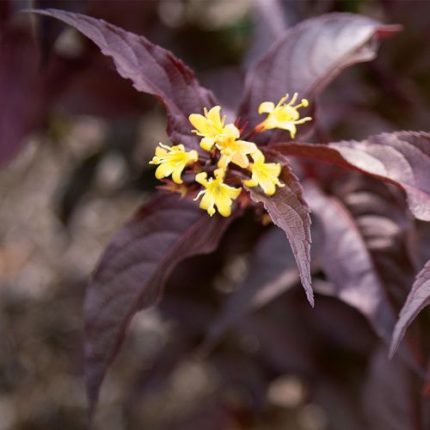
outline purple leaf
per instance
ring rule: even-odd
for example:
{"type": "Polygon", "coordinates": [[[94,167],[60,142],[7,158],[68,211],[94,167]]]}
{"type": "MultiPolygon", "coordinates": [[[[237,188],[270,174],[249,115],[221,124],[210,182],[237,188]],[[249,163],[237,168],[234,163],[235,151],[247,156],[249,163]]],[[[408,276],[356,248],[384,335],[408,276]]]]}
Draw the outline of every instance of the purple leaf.
{"type": "Polygon", "coordinates": [[[261,58],[273,44],[277,40],[284,35],[287,28],[286,16],[285,9],[285,5],[279,0],[253,0],[252,4],[253,26],[253,30],[251,42],[244,59],[243,65],[248,66],[253,63],[257,59],[261,58]]]}
{"type": "Polygon", "coordinates": [[[366,378],[362,395],[363,401],[364,412],[369,422],[364,428],[371,430],[380,430],[384,429],[397,430],[420,430],[427,428],[422,421],[422,417],[421,413],[426,401],[423,402],[417,386],[417,378],[400,358],[390,361],[387,356],[387,352],[384,346],[375,351],[370,363],[370,367],[366,378]]]}
{"type": "Polygon", "coordinates": [[[192,128],[188,120],[188,115],[195,112],[202,112],[204,107],[210,108],[216,103],[212,93],[199,85],[192,70],[170,52],[152,43],[144,37],[126,31],[102,20],[83,15],[52,9],[45,10],[32,10],[32,12],[56,18],[70,25],[93,41],[101,50],[103,54],[112,58],[119,74],[123,77],[131,80],[135,88],[139,91],[153,95],[160,99],[167,111],[168,119],[168,134],[173,142],[179,142],[189,147],[198,148],[198,138],[190,132],[192,128]]]}
{"type": "Polygon", "coordinates": [[[359,229],[369,251],[383,287],[393,304],[398,305],[403,304],[415,277],[416,271],[416,249],[410,245],[416,242],[415,222],[407,207],[402,191],[396,187],[376,180],[366,175],[350,175],[352,180],[342,181],[340,188],[336,193],[348,208],[352,215],[359,229]]]}
{"type": "Polygon", "coordinates": [[[216,216],[212,218],[202,211],[192,202],[185,200],[179,200],[177,196],[163,194],[143,206],[134,218],[116,234],[102,257],[87,291],[85,302],[86,330],[85,354],[86,358],[86,377],[89,400],[93,409],[97,401],[99,389],[107,369],[117,354],[131,320],[138,311],[154,304],[159,299],[164,284],[170,273],[181,260],[194,255],[209,253],[215,249],[226,228],[231,220],[216,216]]]}
{"type": "Polygon", "coordinates": [[[305,188],[306,199],[322,231],[319,244],[321,248],[319,258],[322,268],[331,282],[333,289],[323,292],[337,298],[355,308],[367,318],[378,335],[385,339],[389,339],[394,323],[394,313],[384,292],[365,242],[354,219],[347,209],[337,198],[326,196],[315,185],[309,184],[305,188]]]}
{"type": "Polygon", "coordinates": [[[398,26],[388,26],[363,16],[344,13],[333,13],[310,19],[303,22],[288,30],[280,40],[276,42],[266,54],[249,70],[246,80],[246,88],[239,115],[253,127],[261,120],[257,113],[258,105],[264,101],[277,101],[287,92],[291,93],[298,92],[300,96],[312,99],[345,68],[356,63],[372,60],[376,56],[377,44],[377,39],[383,35],[388,35],[399,30],[398,26]]]}
{"type": "Polygon", "coordinates": [[[390,348],[390,358],[394,355],[406,331],[409,326],[417,316],[426,306],[430,304],[430,261],[428,261],[422,270],[418,274],[405,303],[400,313],[399,319],[396,324],[394,331],[390,348]]]}
{"type": "Polygon", "coordinates": [[[255,202],[263,204],[274,224],[284,231],[289,241],[299,270],[301,281],[306,293],[309,302],[313,307],[314,301],[311,283],[310,262],[310,246],[311,242],[310,231],[310,218],[309,209],[302,196],[302,188],[297,178],[286,163],[281,176],[285,186],[277,189],[276,194],[270,197],[256,190],[250,190],[251,197],[255,202]]]}
{"type": "Polygon", "coordinates": [[[12,19],[0,27],[0,93],[3,100],[8,101],[2,104],[0,115],[0,165],[6,163],[12,159],[26,143],[26,137],[32,133],[40,130],[46,121],[50,108],[69,87],[71,83],[81,72],[85,63],[82,58],[72,59],[55,54],[51,55],[49,64],[41,64],[39,55],[30,26],[23,26],[21,22],[12,19]]]}
{"type": "Polygon", "coordinates": [[[333,163],[346,168],[357,170],[387,181],[400,187],[406,192],[410,209],[416,218],[425,221],[430,221],[430,133],[422,132],[396,132],[371,136],[366,140],[360,142],[354,141],[343,141],[326,145],[302,144],[274,144],[271,148],[285,155],[293,155],[309,157],[333,163]]]}
{"type": "Polygon", "coordinates": [[[240,320],[252,309],[264,305],[300,281],[293,255],[283,233],[277,228],[273,228],[258,242],[250,260],[248,274],[223,306],[221,312],[211,325],[207,340],[211,344],[217,340],[222,333],[232,325],[240,320]]]}
{"type": "Polygon", "coordinates": [[[260,353],[264,360],[270,363],[270,368],[277,373],[283,373],[304,374],[309,375],[315,373],[318,366],[312,337],[307,330],[309,328],[305,320],[306,311],[311,311],[308,306],[305,311],[299,306],[301,313],[296,309],[291,309],[290,302],[282,302],[284,312],[289,315],[287,319],[280,320],[268,313],[255,313],[243,319],[239,325],[237,332],[240,335],[249,336],[257,340],[260,346],[260,353]]]}
{"type": "Polygon", "coordinates": [[[39,126],[43,117],[44,99],[42,84],[38,67],[39,59],[36,47],[30,33],[23,29],[9,27],[0,33],[0,94],[3,101],[0,114],[0,164],[3,164],[11,159],[22,147],[24,138],[30,131],[39,126]]]}

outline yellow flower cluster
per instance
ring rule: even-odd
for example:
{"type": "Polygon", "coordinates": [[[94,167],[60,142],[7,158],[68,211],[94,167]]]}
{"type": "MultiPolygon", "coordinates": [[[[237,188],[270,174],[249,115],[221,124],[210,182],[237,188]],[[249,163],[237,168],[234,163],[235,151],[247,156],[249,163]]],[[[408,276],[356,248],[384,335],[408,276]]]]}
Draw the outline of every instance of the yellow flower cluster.
{"type": "MultiPolygon", "coordinates": [[[[215,106],[209,110],[205,108],[204,115],[198,114],[191,114],[188,119],[194,127],[193,133],[201,137],[200,147],[211,154],[211,158],[216,160],[216,168],[213,173],[214,177],[208,178],[207,172],[201,171],[195,175],[195,182],[203,186],[196,199],[201,198],[200,205],[211,217],[217,211],[223,216],[227,217],[231,214],[233,201],[239,197],[242,189],[231,186],[225,183],[225,179],[230,163],[248,171],[251,177],[240,181],[247,187],[253,187],[260,186],[266,195],[271,196],[276,193],[276,187],[284,186],[279,179],[282,168],[279,163],[267,163],[263,154],[254,143],[240,139],[240,131],[233,123],[225,124],[226,118],[221,115],[221,106],[215,106]]],[[[288,130],[293,138],[296,132],[296,125],[309,121],[310,117],[300,119],[299,108],[308,106],[308,101],[303,98],[300,104],[293,106],[297,99],[297,92],[288,104],[284,103],[288,100],[288,95],[282,98],[276,106],[271,102],[262,102],[259,107],[259,112],[268,114],[265,120],[256,127],[255,131],[259,132],[275,128],[288,130]]],[[[182,173],[187,166],[195,164],[198,160],[198,154],[196,150],[186,151],[183,145],[177,145],[169,147],[160,143],[153,158],[149,163],[158,165],[155,174],[158,180],[171,176],[173,181],[177,184],[182,184],[182,173]]],[[[202,169],[194,168],[197,172],[202,169]]]]}

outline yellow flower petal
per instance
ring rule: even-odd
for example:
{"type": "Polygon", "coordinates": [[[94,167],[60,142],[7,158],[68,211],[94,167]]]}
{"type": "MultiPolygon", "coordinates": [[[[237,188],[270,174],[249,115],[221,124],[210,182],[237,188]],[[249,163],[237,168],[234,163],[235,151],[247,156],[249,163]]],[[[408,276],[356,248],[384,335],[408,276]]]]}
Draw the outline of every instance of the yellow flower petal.
{"type": "Polygon", "coordinates": [[[207,173],[205,172],[200,172],[202,173],[198,173],[195,177],[195,181],[199,183],[204,186],[206,186],[207,182],[207,173]]]}
{"type": "Polygon", "coordinates": [[[209,121],[211,121],[215,127],[222,128],[224,125],[224,118],[221,118],[220,111],[221,111],[221,107],[219,106],[215,106],[209,110],[205,115],[209,121]]]}
{"type": "Polygon", "coordinates": [[[217,166],[222,169],[227,169],[228,165],[229,164],[231,160],[230,156],[228,156],[224,154],[222,154],[218,162],[217,166]]]}
{"type": "Polygon", "coordinates": [[[159,180],[164,178],[170,176],[174,169],[174,168],[172,165],[163,163],[158,166],[155,173],[156,178],[159,179],[159,180]]]}
{"type": "Polygon", "coordinates": [[[213,129],[210,123],[203,115],[197,114],[192,114],[189,116],[189,120],[194,127],[195,127],[197,134],[204,136],[208,136],[212,134],[213,129]]]}
{"type": "Polygon", "coordinates": [[[182,169],[175,169],[172,173],[172,179],[175,183],[179,184],[183,183],[182,178],[181,180],[182,169]]]}
{"type": "Polygon", "coordinates": [[[215,140],[213,138],[209,137],[205,137],[201,139],[200,143],[200,147],[206,151],[210,152],[215,144],[215,140]]]}
{"type": "Polygon", "coordinates": [[[167,154],[167,150],[159,146],[158,146],[155,151],[155,155],[158,157],[162,157],[166,155],[167,154]]]}
{"type": "Polygon", "coordinates": [[[222,216],[227,217],[231,215],[231,209],[232,203],[231,205],[231,200],[227,198],[222,198],[224,199],[218,199],[216,203],[216,204],[218,211],[222,216]]]}
{"type": "Polygon", "coordinates": [[[264,102],[259,105],[258,112],[260,114],[264,113],[268,113],[272,112],[275,108],[275,106],[273,102],[264,102]]]}
{"type": "Polygon", "coordinates": [[[240,132],[238,128],[233,124],[229,124],[224,127],[223,134],[225,135],[225,139],[226,138],[238,139],[240,135],[240,132]]]}
{"type": "Polygon", "coordinates": [[[265,162],[265,158],[263,153],[259,150],[256,151],[251,154],[253,155],[251,155],[255,163],[263,163],[265,162]]]}
{"type": "Polygon", "coordinates": [[[238,152],[236,152],[232,155],[231,160],[232,162],[242,168],[247,168],[249,164],[249,161],[247,157],[244,153],[238,152]]]}
{"type": "Polygon", "coordinates": [[[203,196],[200,203],[200,208],[207,211],[210,216],[213,216],[215,212],[216,212],[214,207],[215,205],[215,198],[213,194],[209,193],[206,192],[203,196]]]}
{"type": "Polygon", "coordinates": [[[266,195],[271,196],[275,193],[276,189],[275,182],[271,180],[272,179],[266,177],[261,179],[259,184],[263,190],[266,195]]]}

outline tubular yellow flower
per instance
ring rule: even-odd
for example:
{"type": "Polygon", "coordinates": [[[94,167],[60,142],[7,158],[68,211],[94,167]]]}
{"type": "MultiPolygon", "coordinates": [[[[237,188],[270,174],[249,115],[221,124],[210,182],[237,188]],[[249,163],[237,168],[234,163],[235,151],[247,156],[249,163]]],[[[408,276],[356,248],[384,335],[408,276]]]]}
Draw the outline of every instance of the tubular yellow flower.
{"type": "Polygon", "coordinates": [[[254,143],[241,140],[227,139],[216,145],[220,149],[221,155],[218,165],[221,169],[226,169],[229,163],[231,162],[237,165],[242,168],[247,168],[249,164],[249,160],[247,156],[253,153],[258,150],[254,143]]]}
{"type": "Polygon", "coordinates": [[[181,176],[184,169],[187,165],[197,161],[198,159],[198,154],[196,150],[186,151],[183,145],[178,145],[170,147],[160,142],[158,147],[156,148],[155,155],[149,164],[160,165],[156,170],[155,175],[157,179],[161,179],[171,175],[174,182],[178,184],[182,184],[181,176]]]}
{"type": "Polygon", "coordinates": [[[251,187],[260,186],[266,195],[271,196],[276,192],[276,186],[281,187],[285,186],[279,180],[279,176],[281,172],[281,165],[278,163],[265,163],[265,157],[259,150],[252,155],[254,162],[251,164],[250,169],[252,173],[251,179],[243,181],[244,185],[251,187]]]}
{"type": "Polygon", "coordinates": [[[234,124],[229,124],[225,125],[225,116],[221,117],[220,113],[221,107],[219,106],[215,106],[208,111],[207,108],[204,108],[204,115],[198,114],[193,114],[189,115],[189,120],[195,128],[194,133],[202,137],[200,145],[205,151],[210,151],[216,143],[222,142],[226,139],[235,139],[239,138],[240,132],[234,124]]]}
{"type": "Polygon", "coordinates": [[[299,94],[295,92],[291,99],[288,103],[284,103],[290,98],[288,94],[281,98],[276,107],[273,102],[265,102],[261,103],[258,110],[259,114],[267,113],[268,115],[265,120],[260,123],[257,127],[257,131],[262,131],[277,128],[283,129],[289,131],[292,138],[294,138],[297,130],[296,125],[302,124],[311,120],[311,117],[305,117],[300,119],[300,115],[298,111],[301,107],[306,107],[310,104],[307,99],[302,99],[299,104],[295,105],[299,94]]]}
{"type": "Polygon", "coordinates": [[[207,172],[202,172],[196,175],[195,180],[206,188],[198,193],[196,200],[201,197],[200,208],[207,211],[210,216],[213,216],[217,209],[222,216],[227,217],[231,215],[231,209],[233,201],[238,197],[241,192],[241,188],[235,188],[228,185],[223,182],[225,171],[222,169],[218,169],[214,171],[215,178],[207,179],[207,172]]]}

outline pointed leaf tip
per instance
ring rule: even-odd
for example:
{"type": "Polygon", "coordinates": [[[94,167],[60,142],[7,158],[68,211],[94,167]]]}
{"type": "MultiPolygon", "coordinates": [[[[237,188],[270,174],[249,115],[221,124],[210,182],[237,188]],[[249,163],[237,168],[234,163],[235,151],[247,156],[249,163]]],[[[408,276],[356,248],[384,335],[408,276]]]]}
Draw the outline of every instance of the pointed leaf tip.
{"type": "Polygon", "coordinates": [[[392,358],[396,352],[404,336],[407,329],[414,320],[423,309],[430,304],[430,262],[429,260],[418,274],[404,305],[400,312],[399,318],[396,324],[393,334],[389,352],[389,357],[392,358]]]}
{"type": "Polygon", "coordinates": [[[312,286],[310,263],[310,256],[311,236],[310,229],[311,221],[309,208],[303,198],[303,192],[299,180],[285,163],[281,177],[286,186],[277,189],[276,193],[271,198],[256,190],[250,190],[251,198],[256,202],[263,204],[274,224],[284,231],[289,241],[299,270],[300,278],[308,300],[311,306],[314,307],[314,296],[312,286]]]}

